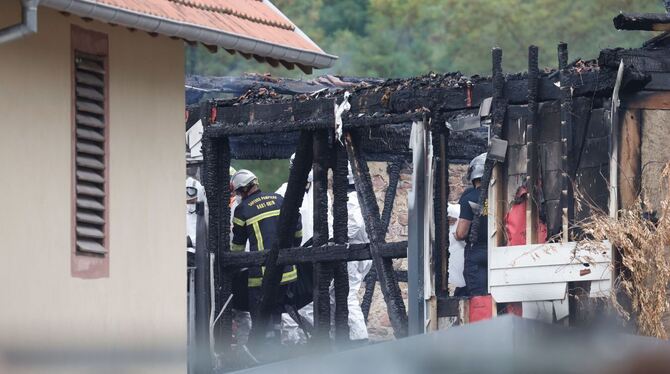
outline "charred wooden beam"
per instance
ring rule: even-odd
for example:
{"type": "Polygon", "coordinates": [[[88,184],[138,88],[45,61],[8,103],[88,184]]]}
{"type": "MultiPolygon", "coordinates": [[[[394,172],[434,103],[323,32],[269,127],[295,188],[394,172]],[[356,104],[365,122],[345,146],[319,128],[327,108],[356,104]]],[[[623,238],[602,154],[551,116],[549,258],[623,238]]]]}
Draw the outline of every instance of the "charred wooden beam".
{"type": "MultiPolygon", "coordinates": [[[[370,248],[370,244],[360,244],[340,245],[330,244],[316,247],[296,247],[281,249],[277,260],[277,264],[282,266],[295,264],[325,262],[342,261],[360,261],[372,259],[370,248]]],[[[258,252],[228,252],[223,254],[223,266],[227,269],[231,269],[264,265],[269,254],[268,250],[258,252]]],[[[390,259],[407,257],[407,241],[380,244],[377,248],[381,257],[390,259]]]]}
{"type": "Polygon", "coordinates": [[[560,203],[562,222],[562,242],[569,242],[569,226],[571,213],[573,214],[574,205],[571,198],[571,184],[569,168],[571,164],[572,136],[572,117],[573,113],[572,102],[572,94],[567,75],[568,48],[567,43],[560,43],[558,46],[558,58],[560,75],[561,105],[561,125],[560,129],[561,137],[561,162],[562,182],[560,203]]]}
{"type": "MultiPolygon", "coordinates": [[[[203,180],[208,201],[209,208],[208,251],[215,255],[214,269],[215,287],[212,291],[215,296],[214,310],[219,312],[232,292],[232,273],[224,272],[221,265],[221,259],[224,253],[230,252],[230,210],[229,205],[230,197],[229,182],[230,150],[227,138],[214,139],[204,135],[203,142],[203,152],[205,171],[203,180]]],[[[217,351],[224,352],[229,351],[232,335],[232,315],[229,308],[223,312],[220,323],[215,327],[214,333],[216,337],[217,351]]],[[[205,274],[205,286],[209,287],[209,275],[205,274]]]]}
{"type": "MultiPolygon", "coordinates": [[[[507,101],[504,95],[504,90],[505,82],[502,70],[502,50],[499,48],[493,48],[492,53],[492,69],[494,85],[494,92],[492,105],[493,111],[492,115],[491,138],[499,138],[501,137],[507,106],[507,101]]],[[[480,196],[478,202],[479,206],[483,208],[488,198],[488,192],[495,163],[493,160],[487,158],[483,176],[481,180],[480,196]]],[[[471,225],[468,242],[472,243],[476,243],[480,227],[480,223],[481,209],[476,212],[471,225]]],[[[489,204],[497,204],[497,202],[489,202],[489,204]]]]}
{"type": "MultiPolygon", "coordinates": [[[[380,126],[386,124],[411,122],[420,119],[423,108],[428,109],[433,117],[440,117],[453,111],[477,109],[482,100],[493,95],[495,85],[492,80],[482,80],[467,88],[460,87],[448,88],[421,88],[411,87],[387,92],[376,87],[357,91],[351,97],[352,108],[349,114],[345,115],[345,128],[380,126]]],[[[323,129],[331,128],[334,121],[333,105],[338,96],[300,101],[291,101],[270,99],[270,103],[241,104],[224,101],[216,102],[219,120],[211,131],[214,136],[237,135],[323,129]]],[[[566,78],[572,88],[573,96],[609,95],[616,80],[616,68],[605,67],[588,71],[568,70],[566,78]]],[[[510,76],[503,90],[503,95],[511,104],[525,104],[527,100],[528,80],[521,76],[510,76]]],[[[546,75],[538,77],[538,101],[559,100],[561,96],[560,89],[555,86],[556,80],[546,75]]],[[[642,74],[627,74],[628,84],[637,83],[642,84],[644,79],[650,79],[642,74]]]]}
{"type": "Polygon", "coordinates": [[[633,30],[656,31],[670,31],[670,15],[666,14],[644,13],[621,13],[613,18],[614,27],[619,30],[633,30]]]}
{"type": "Polygon", "coordinates": [[[538,87],[539,68],[538,64],[539,56],[538,46],[530,46],[528,54],[528,97],[526,135],[527,152],[526,177],[525,185],[528,191],[526,203],[526,244],[532,244],[537,242],[537,235],[535,226],[538,211],[535,196],[535,189],[538,171],[536,164],[537,160],[536,129],[535,127],[538,120],[538,87]]]}
{"type": "MultiPolygon", "coordinates": [[[[260,117],[258,120],[251,116],[248,119],[249,122],[218,122],[211,126],[211,130],[212,136],[230,136],[241,135],[281,133],[296,131],[307,131],[326,130],[332,128],[334,123],[333,108],[330,106],[329,111],[321,109],[310,114],[309,117],[298,120],[293,118],[284,119],[280,118],[272,118],[260,117]]],[[[425,113],[419,112],[414,113],[392,114],[372,116],[364,115],[353,118],[348,118],[344,120],[343,129],[347,130],[366,127],[365,128],[396,124],[410,123],[423,117],[425,113]]],[[[285,106],[278,104],[252,104],[251,107],[279,106],[285,106]]],[[[240,108],[246,108],[246,106],[241,106],[240,108]]],[[[226,107],[229,108],[237,108],[239,107],[226,107]]]]}
{"type": "MultiPolygon", "coordinates": [[[[348,209],[347,204],[348,182],[348,162],[346,150],[340,141],[334,141],[333,180],[333,237],[336,245],[345,245],[348,241],[348,209]]],[[[335,330],[336,340],[340,342],[345,342],[349,340],[348,309],[349,280],[347,266],[347,262],[335,262],[334,267],[335,318],[335,330]]]]}
{"type": "Polygon", "coordinates": [[[381,224],[385,236],[390,223],[390,222],[400,176],[401,168],[403,161],[401,160],[395,160],[387,165],[387,171],[389,179],[388,186],[385,192],[384,204],[381,217],[381,224]]]}
{"type": "Polygon", "coordinates": [[[362,156],[359,150],[360,141],[358,135],[353,138],[351,133],[345,133],[345,142],[354,177],[356,188],[370,243],[370,250],[387,307],[390,320],[394,329],[394,336],[399,337],[407,336],[408,321],[404,303],[394,272],[392,260],[381,257],[379,250],[379,244],[384,243],[384,234],[382,230],[379,210],[374,192],[366,160],[362,156]]]}
{"type": "Polygon", "coordinates": [[[292,246],[299,215],[299,208],[302,203],[304,195],[304,189],[310,169],[312,157],[312,133],[304,132],[301,136],[296,152],[295,160],[290,172],[287,189],[280,211],[280,215],[278,220],[277,237],[267,253],[265,264],[265,270],[262,282],[262,296],[258,323],[254,322],[250,336],[255,341],[259,341],[264,334],[264,330],[268,323],[272,309],[276,306],[283,269],[277,262],[281,248],[288,248],[292,246]]]}
{"type": "MultiPolygon", "coordinates": [[[[314,246],[326,245],[329,239],[328,222],[328,198],[327,194],[328,184],[328,130],[321,130],[313,133],[313,162],[312,166],[313,172],[313,226],[314,230],[313,241],[314,246]]],[[[330,296],[329,289],[333,274],[334,267],[332,262],[319,262],[314,265],[313,305],[314,315],[314,338],[324,343],[329,341],[330,327],[330,296]]]]}
{"type": "Polygon", "coordinates": [[[433,154],[433,160],[435,171],[435,175],[433,185],[433,204],[434,222],[436,229],[433,250],[433,257],[435,280],[435,295],[441,295],[448,294],[448,287],[449,233],[447,210],[449,191],[448,174],[447,146],[449,135],[449,130],[443,125],[434,127],[432,132],[433,154]]]}

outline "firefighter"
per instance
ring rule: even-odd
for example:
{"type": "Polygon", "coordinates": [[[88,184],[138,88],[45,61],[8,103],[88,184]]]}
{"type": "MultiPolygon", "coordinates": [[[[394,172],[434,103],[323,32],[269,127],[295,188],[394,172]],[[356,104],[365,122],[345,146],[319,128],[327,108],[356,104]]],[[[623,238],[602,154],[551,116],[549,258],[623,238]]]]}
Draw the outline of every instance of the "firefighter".
{"type": "Polygon", "coordinates": [[[466,240],[466,246],[464,257],[464,273],[466,292],[467,296],[477,296],[487,294],[487,265],[488,260],[487,251],[487,227],[488,205],[486,200],[483,206],[478,205],[481,188],[481,180],[483,176],[486,158],[486,152],[474,158],[470,163],[467,176],[472,186],[464,191],[459,201],[460,207],[459,219],[454,237],[458,240],[466,240]],[[470,240],[471,225],[478,211],[481,211],[477,236],[474,240],[470,240]]]}
{"type": "MultiPolygon", "coordinates": [[[[261,251],[272,248],[276,239],[278,227],[278,220],[283,199],[280,195],[273,193],[263,193],[259,186],[257,177],[250,170],[242,169],[234,174],[231,179],[232,188],[241,200],[234,211],[233,224],[232,251],[244,251],[247,240],[249,244],[249,251],[261,251]]],[[[294,265],[284,267],[281,282],[280,293],[277,297],[278,303],[274,308],[271,317],[271,326],[268,326],[266,337],[273,340],[278,340],[284,299],[286,292],[287,285],[297,279],[297,272],[294,265]]],[[[260,267],[250,267],[248,271],[248,304],[253,322],[259,308],[262,294],[261,287],[264,268],[260,267]]],[[[294,245],[299,245],[302,238],[300,219],[297,224],[294,236],[294,245]]]]}

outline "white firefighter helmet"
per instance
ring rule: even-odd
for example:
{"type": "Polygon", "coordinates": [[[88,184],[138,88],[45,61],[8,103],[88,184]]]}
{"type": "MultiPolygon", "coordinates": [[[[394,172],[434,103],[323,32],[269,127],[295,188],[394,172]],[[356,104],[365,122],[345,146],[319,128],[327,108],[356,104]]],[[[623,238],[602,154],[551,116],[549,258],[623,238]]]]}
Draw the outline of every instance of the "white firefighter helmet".
{"type": "Polygon", "coordinates": [[[255,174],[250,171],[246,169],[241,169],[235,173],[231,178],[231,185],[233,190],[236,191],[241,188],[247,187],[254,184],[258,184],[257,178],[255,174]]]}
{"type": "Polygon", "coordinates": [[[487,155],[488,154],[484,153],[476,157],[470,162],[468,170],[468,180],[471,182],[476,179],[480,179],[484,176],[485,163],[487,155]]]}

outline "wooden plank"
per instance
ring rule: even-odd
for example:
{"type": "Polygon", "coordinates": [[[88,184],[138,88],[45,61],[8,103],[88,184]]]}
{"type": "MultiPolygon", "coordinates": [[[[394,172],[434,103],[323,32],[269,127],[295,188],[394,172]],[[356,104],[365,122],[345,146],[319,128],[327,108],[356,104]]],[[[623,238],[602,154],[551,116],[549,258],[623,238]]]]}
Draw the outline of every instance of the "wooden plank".
{"type": "Polygon", "coordinates": [[[628,209],[634,206],[640,192],[641,172],[642,137],[641,122],[641,114],[640,110],[634,109],[624,110],[621,117],[622,118],[620,142],[619,177],[619,193],[621,208],[628,209]]]}
{"type": "Polygon", "coordinates": [[[499,269],[491,269],[489,280],[490,286],[505,285],[512,285],[533,284],[563,282],[599,280],[606,279],[611,279],[612,267],[610,263],[597,263],[592,265],[578,264],[561,265],[499,269]]]}
{"type": "Polygon", "coordinates": [[[583,245],[578,247],[577,242],[569,242],[567,243],[552,243],[514,246],[500,247],[491,252],[489,267],[492,269],[516,268],[542,266],[553,266],[580,263],[611,263],[611,245],[607,242],[603,243],[602,246],[593,246],[589,248],[583,245]]]}
{"type": "Polygon", "coordinates": [[[567,282],[559,282],[555,283],[528,284],[520,285],[496,286],[491,286],[491,294],[497,303],[533,301],[558,300],[565,298],[567,290],[567,282]]]}

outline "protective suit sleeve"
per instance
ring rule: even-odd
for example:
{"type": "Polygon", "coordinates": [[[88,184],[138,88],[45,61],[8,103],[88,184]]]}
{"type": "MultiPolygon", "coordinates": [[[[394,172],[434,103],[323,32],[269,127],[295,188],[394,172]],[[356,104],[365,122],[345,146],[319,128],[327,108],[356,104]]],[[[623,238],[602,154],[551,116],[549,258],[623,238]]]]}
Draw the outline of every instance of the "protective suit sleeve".
{"type": "Polygon", "coordinates": [[[245,227],[245,220],[241,210],[238,205],[234,212],[233,221],[232,240],[231,251],[244,251],[247,240],[247,233],[245,227]]]}

